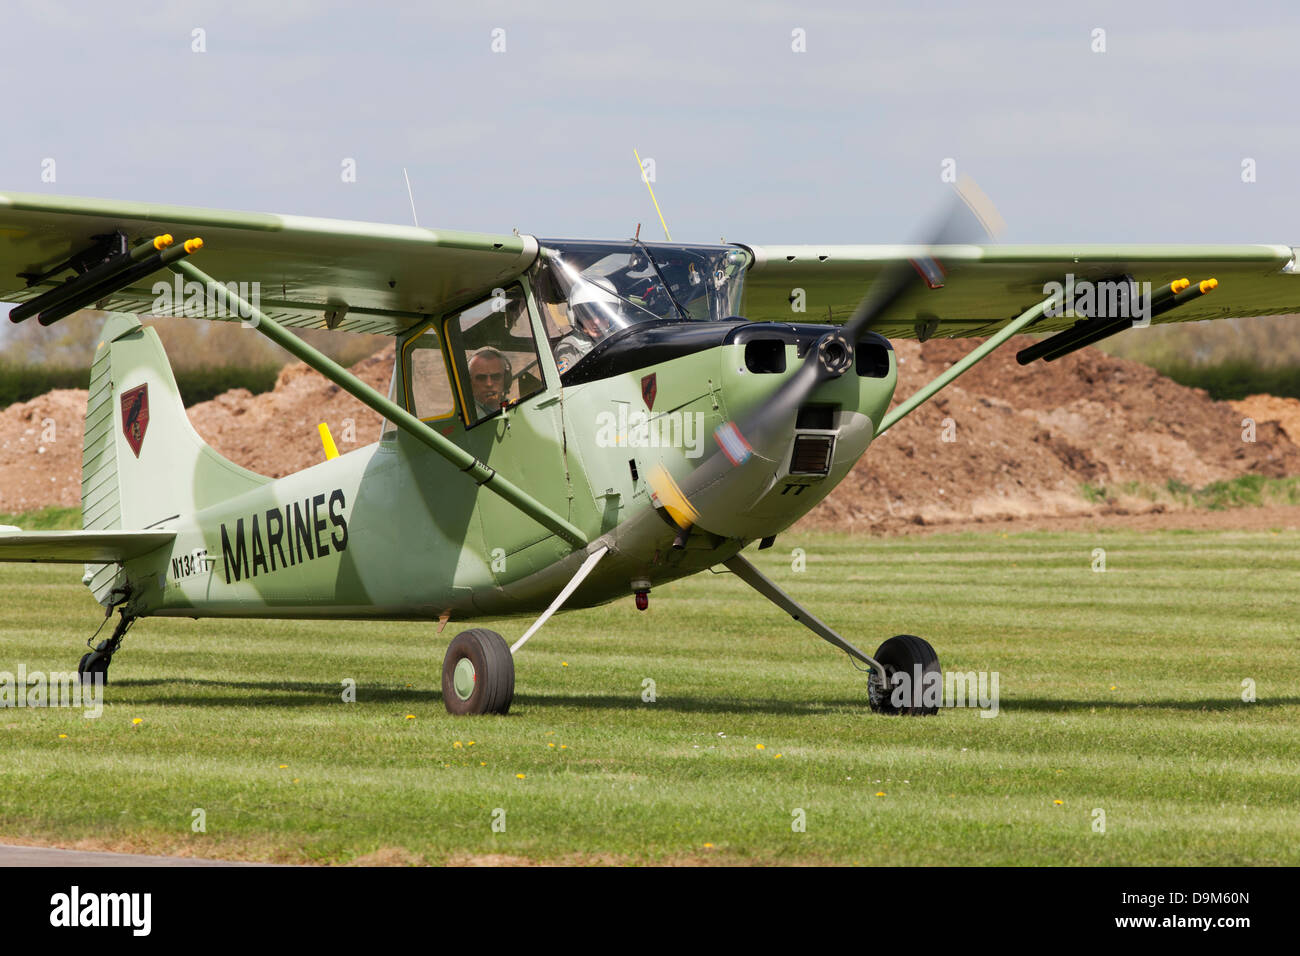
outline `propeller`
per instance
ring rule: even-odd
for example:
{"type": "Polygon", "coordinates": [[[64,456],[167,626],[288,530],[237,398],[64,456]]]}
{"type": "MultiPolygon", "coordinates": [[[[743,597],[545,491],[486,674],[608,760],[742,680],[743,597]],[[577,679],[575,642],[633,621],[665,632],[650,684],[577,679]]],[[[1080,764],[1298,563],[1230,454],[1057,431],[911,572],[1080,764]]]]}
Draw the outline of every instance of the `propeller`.
{"type": "Polygon", "coordinates": [[[785,445],[798,410],[818,387],[854,368],[856,345],[864,335],[890,315],[904,298],[942,272],[938,263],[930,254],[932,247],[967,244],[997,237],[1004,224],[990,200],[968,176],[954,187],[955,193],[927,232],[927,241],[918,248],[916,257],[889,262],[844,325],[829,330],[810,348],[802,365],[765,402],[739,422],[727,421],[714,432],[719,449],[692,471],[679,486],[662,466],[656,466],[648,477],[651,489],[683,530],[699,520],[699,512],[692,500],[724,478],[731,469],[744,463],[755,453],[785,445]]]}

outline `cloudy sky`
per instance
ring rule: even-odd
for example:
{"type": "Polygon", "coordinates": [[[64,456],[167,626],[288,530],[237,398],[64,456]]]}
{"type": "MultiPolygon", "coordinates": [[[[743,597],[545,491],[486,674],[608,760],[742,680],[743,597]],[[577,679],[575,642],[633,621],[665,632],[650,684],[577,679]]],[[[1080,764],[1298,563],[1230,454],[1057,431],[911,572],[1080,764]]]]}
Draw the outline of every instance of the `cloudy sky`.
{"type": "Polygon", "coordinates": [[[556,236],[623,237],[642,222],[645,237],[662,236],[632,151],[655,161],[655,189],[674,239],[767,242],[885,242],[909,239],[941,195],[944,160],[975,177],[1008,221],[1008,241],[1300,241],[1300,126],[1293,115],[1300,74],[1300,10],[1285,3],[884,3],[680,2],[646,3],[372,3],[139,0],[124,4],[7,0],[0,10],[0,73],[4,80],[5,128],[0,153],[0,189],[409,223],[412,215],[402,169],[408,169],[421,225],[556,236]],[[53,158],[57,181],[42,182],[42,163],[53,158]],[[347,159],[356,161],[356,182],[342,181],[347,159]],[[1253,160],[1256,182],[1242,182],[1246,160],[1253,160]]]}

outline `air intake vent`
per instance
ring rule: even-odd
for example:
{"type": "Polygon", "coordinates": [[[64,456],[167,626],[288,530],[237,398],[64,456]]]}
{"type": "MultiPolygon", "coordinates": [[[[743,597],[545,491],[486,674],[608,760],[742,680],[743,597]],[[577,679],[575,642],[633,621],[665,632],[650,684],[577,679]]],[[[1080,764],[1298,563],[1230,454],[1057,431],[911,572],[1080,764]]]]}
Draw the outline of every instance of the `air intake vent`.
{"type": "Polygon", "coordinates": [[[833,438],[829,436],[797,436],[794,443],[790,471],[791,475],[827,475],[830,467],[833,445],[833,438]]]}
{"type": "Polygon", "coordinates": [[[783,373],[786,369],[786,360],[785,343],[778,339],[757,339],[746,343],[744,356],[746,368],[753,373],[783,373]]]}
{"type": "Polygon", "coordinates": [[[859,377],[882,378],[887,377],[889,372],[889,349],[881,344],[869,342],[859,342],[856,352],[856,370],[859,377]]]}

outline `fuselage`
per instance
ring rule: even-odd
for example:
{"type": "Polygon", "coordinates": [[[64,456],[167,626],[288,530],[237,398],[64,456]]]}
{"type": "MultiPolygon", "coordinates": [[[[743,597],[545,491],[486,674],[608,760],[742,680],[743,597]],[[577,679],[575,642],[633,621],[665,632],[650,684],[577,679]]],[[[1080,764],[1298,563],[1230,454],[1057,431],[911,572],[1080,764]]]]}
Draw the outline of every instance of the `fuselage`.
{"type": "MultiPolygon", "coordinates": [[[[392,395],[414,413],[423,402],[414,347],[436,338],[447,367],[453,412],[426,418],[433,427],[610,550],[570,600],[571,607],[596,605],[718,565],[752,541],[778,535],[821,501],[862,457],[893,395],[898,368],[888,341],[871,334],[857,344],[855,367],[816,388],[770,440],[738,449],[728,426],[742,421],[796,373],[827,326],[747,322],[737,317],[649,321],[612,329],[573,365],[560,369],[558,339],[536,271],[519,279],[515,342],[527,323],[539,345],[521,398],[486,418],[468,379],[484,366],[457,356],[458,336],[471,337],[447,316],[399,337],[392,395]],[[685,529],[664,489],[685,490],[696,517],[685,529]]],[[[588,550],[571,545],[472,480],[406,432],[389,425],[379,442],[249,490],[164,526],[178,531],[174,547],[127,569],[136,579],[161,585],[140,590],[134,605],[141,615],[457,619],[545,608],[584,560],[588,550]]]]}

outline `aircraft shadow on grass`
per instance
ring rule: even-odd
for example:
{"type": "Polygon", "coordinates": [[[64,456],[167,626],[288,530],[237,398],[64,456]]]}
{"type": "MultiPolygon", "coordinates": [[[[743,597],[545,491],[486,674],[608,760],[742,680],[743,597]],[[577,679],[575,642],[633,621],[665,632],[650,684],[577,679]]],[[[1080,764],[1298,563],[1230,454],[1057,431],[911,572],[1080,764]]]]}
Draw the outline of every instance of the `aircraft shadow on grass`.
{"type": "MultiPolygon", "coordinates": [[[[868,708],[865,690],[861,697],[800,701],[722,698],[714,696],[661,696],[654,703],[643,702],[635,692],[621,695],[517,695],[518,707],[577,708],[620,711],[662,709],[676,712],[707,713],[742,712],[776,714],[816,714],[868,708]]],[[[301,707],[341,701],[342,684],[285,681],[232,681],[160,678],[115,680],[111,687],[126,688],[200,686],[241,692],[241,697],[188,695],[135,698],[133,704],[179,704],[199,706],[301,707]]],[[[1043,698],[1018,698],[1001,700],[1000,713],[1033,712],[1067,712],[1085,710],[1170,710],[1219,712],[1244,708],[1270,708],[1300,705],[1300,696],[1262,698],[1248,704],[1236,698],[1208,698],[1187,700],[1114,701],[1109,699],[1083,700],[1043,698]]],[[[412,688],[370,687],[358,682],[357,703],[396,703],[427,706],[443,701],[439,690],[412,688]]]]}

